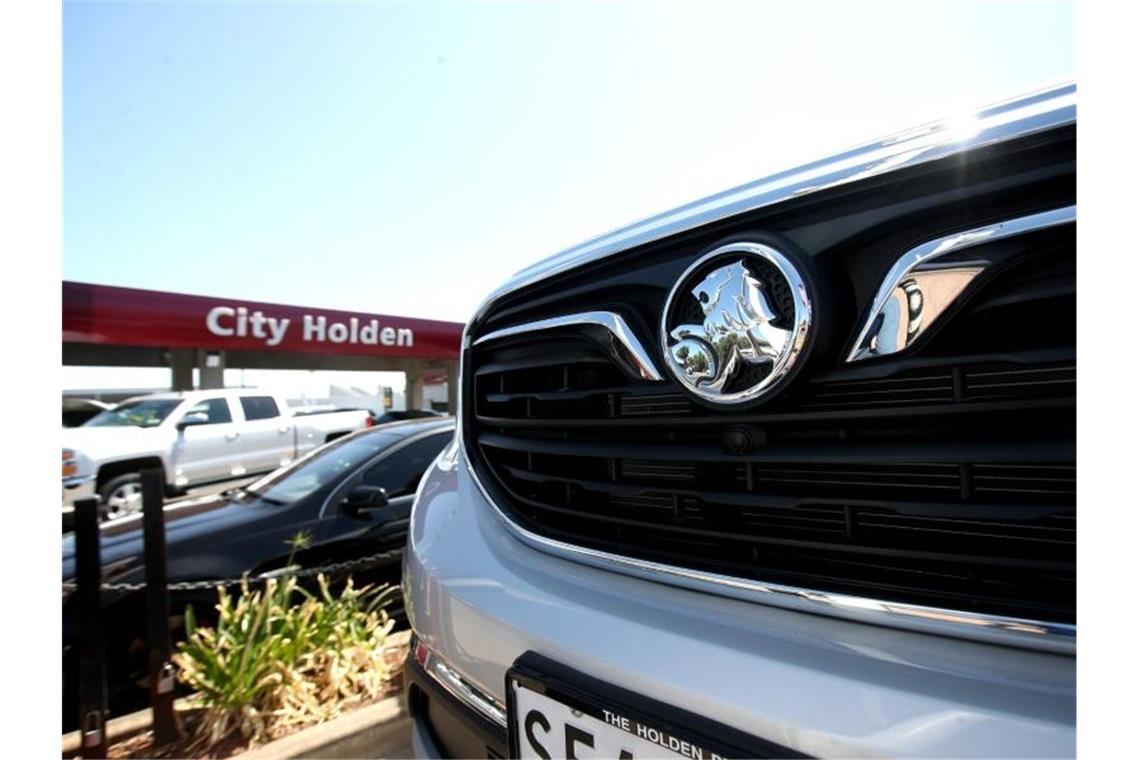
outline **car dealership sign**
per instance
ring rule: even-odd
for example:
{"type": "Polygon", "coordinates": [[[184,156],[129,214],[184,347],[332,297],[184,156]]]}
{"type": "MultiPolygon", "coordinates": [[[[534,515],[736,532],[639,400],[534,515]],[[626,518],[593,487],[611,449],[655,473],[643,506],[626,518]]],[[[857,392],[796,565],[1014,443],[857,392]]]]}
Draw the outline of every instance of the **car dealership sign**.
{"type": "MultiPolygon", "coordinates": [[[[360,318],[353,316],[345,322],[331,321],[325,316],[305,313],[302,318],[301,330],[303,342],[323,342],[412,347],[414,343],[414,330],[409,327],[395,328],[389,325],[382,326],[376,317],[363,322],[360,318]]],[[[267,347],[278,346],[283,342],[292,323],[291,318],[267,316],[259,309],[251,312],[247,307],[216,306],[206,313],[206,327],[212,334],[222,337],[244,337],[248,335],[264,341],[267,347]]]]}
{"type": "Polygon", "coordinates": [[[464,325],[460,323],[212,298],[183,294],[63,282],[63,341],[161,347],[325,353],[457,359],[464,325]]]}

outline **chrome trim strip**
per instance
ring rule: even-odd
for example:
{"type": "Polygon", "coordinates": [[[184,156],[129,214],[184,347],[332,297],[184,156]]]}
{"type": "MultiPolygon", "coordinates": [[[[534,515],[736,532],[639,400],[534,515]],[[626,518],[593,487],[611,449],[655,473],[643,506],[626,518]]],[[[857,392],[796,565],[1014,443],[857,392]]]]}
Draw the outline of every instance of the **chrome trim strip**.
{"type": "Polygon", "coordinates": [[[472,684],[446,662],[437,652],[428,647],[429,654],[424,670],[443,688],[462,702],[502,727],[507,728],[506,708],[499,701],[472,684]]]}
{"type": "Polygon", "coordinates": [[[1076,653],[1076,625],[1063,624],[886,601],[751,580],[631,558],[550,539],[530,531],[512,521],[492,498],[480,480],[464,449],[468,473],[504,525],[520,540],[533,548],[558,557],[610,571],[618,571],[651,581],[807,613],[819,614],[869,624],[1069,655],[1076,653]]]}
{"type": "MultiPolygon", "coordinates": [[[[914,335],[900,344],[881,348],[877,346],[871,333],[880,317],[884,316],[892,300],[894,292],[908,276],[918,273],[941,257],[979,245],[1017,236],[1064,224],[1076,223],[1077,207],[1073,205],[1014,219],[937,238],[910,249],[899,258],[884,277],[873,301],[867,317],[847,358],[848,363],[870,358],[898,353],[908,347],[913,340],[935,322],[940,314],[936,314],[918,328],[914,335]]],[[[969,262],[973,270],[970,280],[981,271],[989,262],[969,262]]]]}
{"type": "Polygon", "coordinates": [[[483,317],[493,302],[507,294],[582,265],[615,255],[625,250],[739,214],[886,173],[916,166],[979,148],[1076,123],[1076,84],[1068,82],[975,111],[914,128],[856,147],[817,162],[788,170],[680,207],[604,234],[521,270],[508,281],[491,293],[474,313],[472,324],[483,317]]]}
{"type": "Polygon", "coordinates": [[[955,265],[930,264],[918,266],[909,271],[895,285],[884,292],[884,300],[867,319],[859,339],[846,362],[895,354],[906,350],[937,322],[990,264],[984,260],[976,260],[955,265]]]}
{"type": "Polygon", "coordinates": [[[603,328],[609,332],[622,347],[632,365],[627,368],[635,378],[658,382],[664,380],[642,344],[623,317],[615,313],[603,311],[590,311],[534,321],[508,327],[488,333],[475,341],[473,345],[478,345],[511,336],[570,327],[594,326],[603,328]]]}

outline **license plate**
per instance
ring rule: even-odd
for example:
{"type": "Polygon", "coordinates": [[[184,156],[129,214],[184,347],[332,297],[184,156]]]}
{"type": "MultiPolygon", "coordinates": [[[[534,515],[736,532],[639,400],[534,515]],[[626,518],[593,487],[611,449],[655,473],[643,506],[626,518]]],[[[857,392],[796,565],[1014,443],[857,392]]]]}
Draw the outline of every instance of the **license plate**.
{"type": "Polygon", "coordinates": [[[614,760],[636,760],[648,758],[688,758],[692,760],[718,760],[722,758],[766,756],[772,745],[706,719],[583,675],[541,656],[528,652],[508,671],[506,684],[509,730],[512,758],[568,759],[607,758],[614,760]]]}

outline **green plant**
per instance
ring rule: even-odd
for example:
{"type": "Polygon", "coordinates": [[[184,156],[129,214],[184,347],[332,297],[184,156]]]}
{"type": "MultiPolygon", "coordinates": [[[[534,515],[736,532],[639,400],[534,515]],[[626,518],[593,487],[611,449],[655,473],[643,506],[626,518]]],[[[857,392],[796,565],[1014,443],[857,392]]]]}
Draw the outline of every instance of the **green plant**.
{"type": "Polygon", "coordinates": [[[263,589],[253,589],[245,578],[235,599],[219,587],[218,620],[216,628],[198,627],[191,609],[186,614],[187,637],[174,657],[180,680],[196,690],[195,701],[205,711],[197,732],[201,739],[213,745],[237,729],[252,745],[275,737],[295,726],[334,718],[344,707],[380,696],[391,673],[383,654],[383,645],[394,624],[384,608],[399,590],[391,586],[355,588],[350,577],[339,594],[334,595],[325,576],[318,576],[318,593],[312,593],[299,586],[294,573],[266,581],[263,589]]]}

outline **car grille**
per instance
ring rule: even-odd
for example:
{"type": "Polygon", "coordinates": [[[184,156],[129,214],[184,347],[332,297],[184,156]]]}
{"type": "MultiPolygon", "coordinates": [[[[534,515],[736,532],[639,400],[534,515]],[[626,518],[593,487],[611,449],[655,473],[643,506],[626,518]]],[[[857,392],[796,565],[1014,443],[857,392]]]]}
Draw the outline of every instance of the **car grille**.
{"type": "MultiPolygon", "coordinates": [[[[668,241],[609,265],[532,290],[494,308],[476,329],[465,360],[464,439],[474,466],[506,515],[533,533],[590,549],[732,577],[933,607],[1064,623],[1075,623],[1076,470],[1075,465],[1075,239],[1071,227],[978,253],[996,263],[992,276],[916,350],[873,362],[846,364],[844,349],[864,313],[875,278],[859,272],[881,272],[903,244],[834,246],[807,253],[819,257],[818,279],[851,284],[853,295],[829,297],[834,339],[816,344],[809,365],[769,402],[744,409],[712,409],[693,400],[670,377],[660,383],[634,378],[614,362],[610,348],[572,328],[478,342],[491,328],[583,308],[608,308],[624,314],[647,346],[657,346],[654,325],[667,289],[685,265],[724,230],[668,241]]],[[[958,206],[951,215],[928,214],[910,238],[934,237],[964,225],[958,206]]],[[[990,199],[966,213],[992,214],[997,203],[1049,203],[1024,192],[990,199]]],[[[1065,201],[1072,186],[1062,181],[1041,193],[1065,201]]],[[[881,239],[892,238],[894,218],[878,221],[881,239]]]]}

